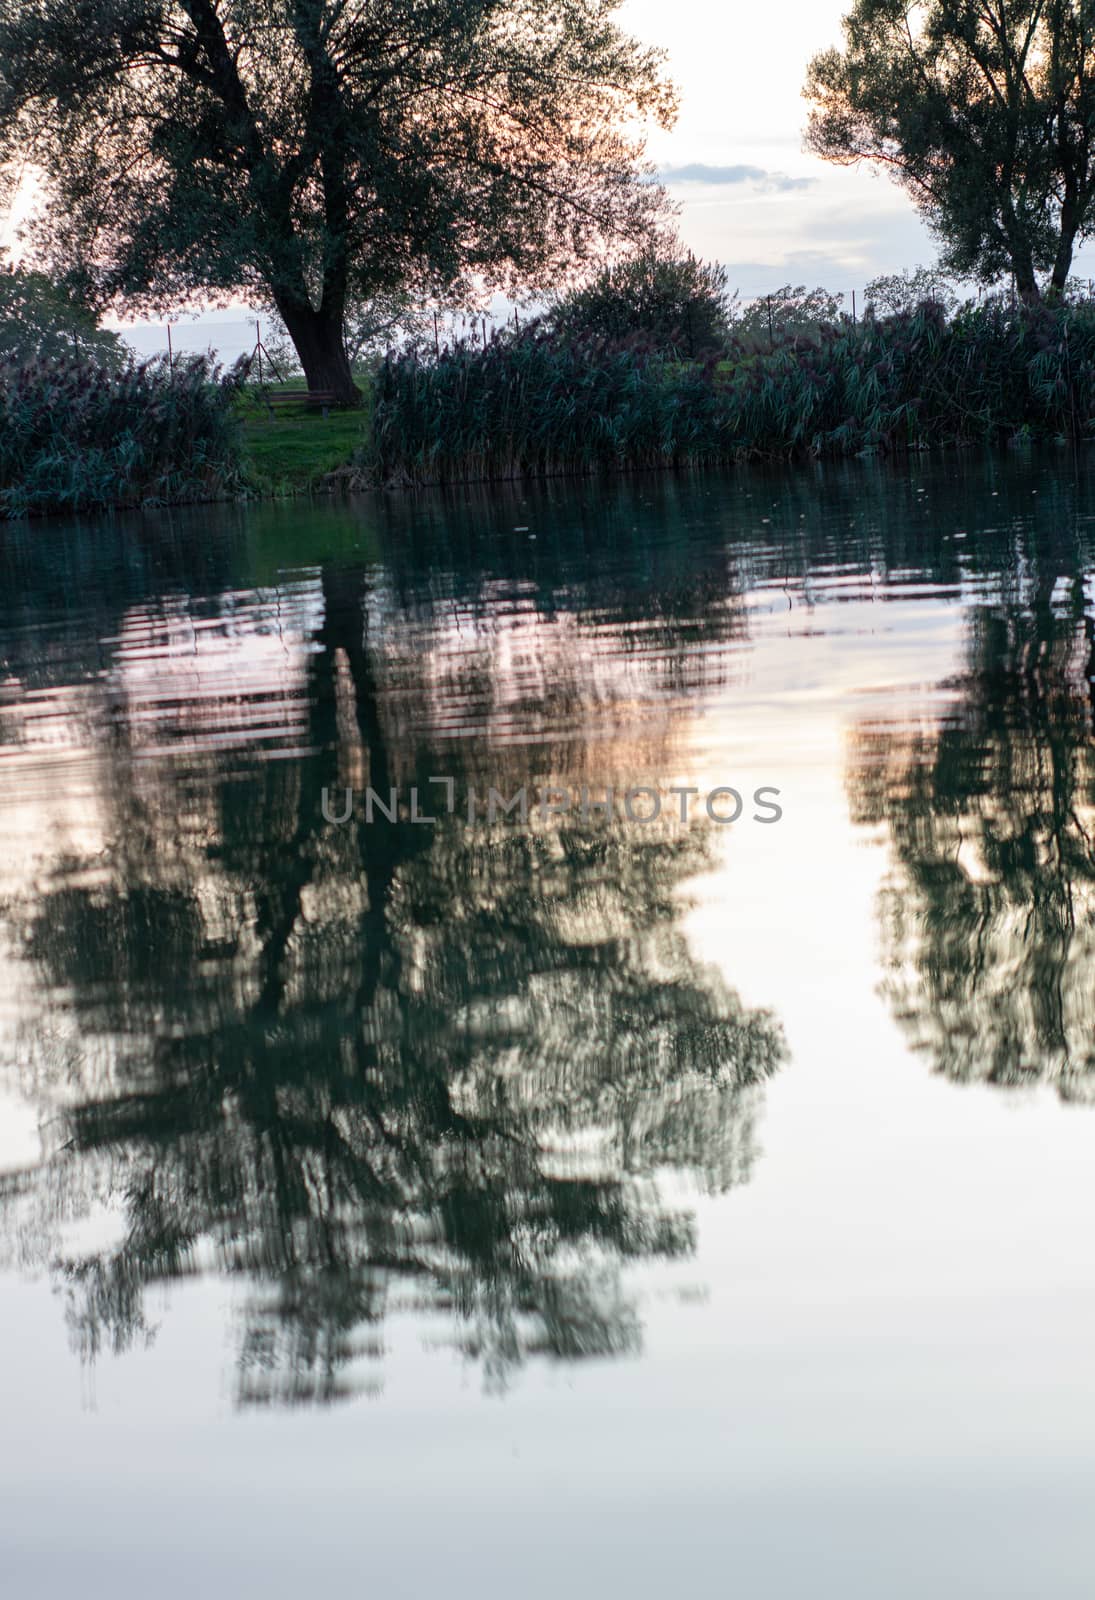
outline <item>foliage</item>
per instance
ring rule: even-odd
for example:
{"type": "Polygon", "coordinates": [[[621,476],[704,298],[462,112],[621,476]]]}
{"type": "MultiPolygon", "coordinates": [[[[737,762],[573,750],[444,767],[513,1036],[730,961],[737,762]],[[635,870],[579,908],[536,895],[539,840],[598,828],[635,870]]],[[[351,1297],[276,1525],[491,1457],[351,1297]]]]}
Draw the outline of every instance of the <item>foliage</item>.
{"type": "Polygon", "coordinates": [[[161,504],[216,497],[237,486],[237,438],[230,388],[203,357],[178,360],[171,371],[163,359],[113,370],[72,355],[24,362],[17,357],[0,360],[0,514],[6,517],[152,503],[161,504]]]}
{"type": "Polygon", "coordinates": [[[906,268],[898,273],[877,276],[867,284],[865,298],[867,308],[882,316],[913,313],[924,303],[937,305],[949,316],[958,306],[959,296],[945,274],[934,268],[919,266],[910,273],[906,268]]]}
{"type": "Polygon", "coordinates": [[[643,335],[666,353],[692,357],[725,346],[729,331],[729,300],[725,267],[701,261],[690,252],[650,250],[604,267],[593,279],[554,298],[545,321],[550,329],[567,338],[617,340],[643,335]]]}
{"type": "Polygon", "coordinates": [[[118,334],[98,327],[96,316],[69,286],[51,279],[48,275],[10,266],[7,271],[0,270],[0,350],[7,356],[25,360],[82,353],[105,365],[117,367],[125,361],[125,349],[118,334]]]}
{"type": "Polygon", "coordinates": [[[374,418],[375,467],[382,481],[444,482],[729,460],[828,457],[942,445],[1006,442],[1016,437],[1095,437],[1095,315],[1090,308],[1025,307],[1001,301],[963,308],[949,324],[937,305],[856,326],[844,318],[816,340],[748,353],[743,346],[729,362],[680,363],[643,349],[576,345],[535,332],[495,342],[482,352],[460,347],[431,363],[409,358],[387,362],[378,374],[374,418]]]}
{"type": "Polygon", "coordinates": [[[346,347],[351,364],[378,358],[403,342],[423,339],[431,333],[434,325],[432,308],[406,290],[400,289],[375,296],[371,300],[352,305],[346,314],[346,347]]]}
{"type": "Polygon", "coordinates": [[[1095,280],[1076,277],[1070,277],[1065,286],[1063,297],[1069,304],[1080,303],[1090,303],[1095,297],[1095,280]]]}
{"type": "Polygon", "coordinates": [[[813,103],[807,145],[824,158],[848,165],[866,160],[888,170],[907,191],[945,247],[944,265],[958,275],[991,284],[1010,272],[1025,299],[1039,298],[1038,273],[1047,273],[1054,298],[1064,289],[1074,249],[1095,228],[1095,10],[1087,0],[991,0],[978,6],[944,0],[856,0],[844,21],[844,50],[824,50],[810,64],[805,93],[813,103]]]}
{"type": "Polygon", "coordinates": [[[675,96],[661,74],[661,55],[627,37],[612,21],[619,0],[380,0],[365,7],[324,0],[0,0],[0,159],[11,183],[25,162],[43,178],[44,212],[35,237],[45,253],[85,272],[100,299],[157,308],[191,294],[273,299],[298,350],[310,385],[356,401],[343,338],[346,308],[401,290],[429,292],[476,278],[544,287],[609,242],[644,239],[667,202],[642,165],[641,124],[671,121],[675,96]]]}

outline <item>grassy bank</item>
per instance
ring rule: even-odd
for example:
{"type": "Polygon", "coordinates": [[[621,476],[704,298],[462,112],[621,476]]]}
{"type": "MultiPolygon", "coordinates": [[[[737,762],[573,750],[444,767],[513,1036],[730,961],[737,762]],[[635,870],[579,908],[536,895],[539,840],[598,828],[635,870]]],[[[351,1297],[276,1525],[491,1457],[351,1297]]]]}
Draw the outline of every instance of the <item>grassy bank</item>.
{"type": "Polygon", "coordinates": [[[242,471],[250,492],[263,496],[276,496],[320,490],[330,481],[332,475],[347,471],[359,473],[370,444],[371,406],[368,390],[364,407],[356,411],[333,411],[326,417],[303,404],[279,406],[274,416],[254,393],[239,396],[236,409],[242,428],[242,471]]]}

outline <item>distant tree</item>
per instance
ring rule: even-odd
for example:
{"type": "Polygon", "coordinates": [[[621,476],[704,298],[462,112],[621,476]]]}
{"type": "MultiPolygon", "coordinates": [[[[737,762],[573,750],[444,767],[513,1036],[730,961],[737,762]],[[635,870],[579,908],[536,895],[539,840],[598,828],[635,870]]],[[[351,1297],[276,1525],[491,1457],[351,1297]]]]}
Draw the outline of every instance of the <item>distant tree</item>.
{"type": "Polygon", "coordinates": [[[667,202],[642,168],[641,122],[671,122],[675,96],[661,74],[661,55],[626,36],[613,22],[616,0],[299,0],[0,0],[0,160],[9,189],[27,167],[41,183],[41,217],[31,236],[47,259],[81,266],[101,301],[158,308],[191,295],[272,298],[294,343],[311,387],[333,390],[347,404],[358,400],[346,348],[347,309],[397,290],[431,290],[475,277],[544,287],[611,242],[643,240],[667,202]]]}
{"type": "Polygon", "coordinates": [[[959,302],[959,296],[946,276],[936,269],[918,265],[911,273],[906,269],[898,273],[877,276],[866,285],[865,304],[878,315],[892,315],[915,311],[922,303],[929,302],[940,306],[947,315],[955,310],[959,302]]]}
{"type": "Polygon", "coordinates": [[[0,271],[0,353],[24,357],[69,355],[82,352],[109,366],[120,366],[125,358],[125,349],[118,334],[99,327],[96,316],[72,289],[42,273],[15,268],[0,271]]]}
{"type": "Polygon", "coordinates": [[[347,354],[352,364],[383,354],[394,343],[423,337],[433,324],[433,309],[420,298],[404,290],[397,290],[349,307],[346,321],[346,338],[347,354]]]}
{"type": "Polygon", "coordinates": [[[833,295],[820,286],[808,291],[804,285],[794,287],[788,283],[769,295],[760,296],[746,303],[734,318],[734,331],[739,334],[768,335],[769,329],[782,336],[793,336],[812,332],[824,324],[834,322],[840,314],[843,295],[833,295]]]}
{"type": "Polygon", "coordinates": [[[1061,296],[1075,248],[1095,227],[1095,8],[1086,0],[983,0],[856,0],[844,21],[844,48],[823,51],[810,64],[804,93],[813,104],[806,137],[808,149],[842,165],[867,161],[889,171],[909,194],[944,247],[944,266],[958,275],[989,284],[1010,273],[1021,296],[1031,301],[1040,298],[1039,272],[1046,273],[1051,297],[1061,296]]]}
{"type": "Polygon", "coordinates": [[[690,356],[724,346],[729,332],[729,300],[725,267],[702,261],[691,253],[672,249],[652,249],[604,268],[590,281],[558,296],[549,308],[548,324],[563,335],[618,339],[641,333],[669,352],[690,356]]]}

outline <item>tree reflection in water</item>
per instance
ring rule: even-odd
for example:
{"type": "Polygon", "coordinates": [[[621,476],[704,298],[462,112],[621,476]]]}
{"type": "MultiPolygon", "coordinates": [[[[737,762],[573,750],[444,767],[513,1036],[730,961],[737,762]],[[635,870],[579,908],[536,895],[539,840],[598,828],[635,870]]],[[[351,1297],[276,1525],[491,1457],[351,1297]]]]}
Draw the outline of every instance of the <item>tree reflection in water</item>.
{"type": "Polygon", "coordinates": [[[1095,746],[1092,741],[1093,628],[1080,578],[1054,585],[1051,567],[1031,597],[1016,596],[974,611],[969,643],[970,669],[955,687],[957,701],[937,726],[927,730],[864,727],[857,740],[851,775],[852,808],[859,822],[886,824],[895,866],[881,902],[886,993],[914,1045],[928,1053],[939,1071],[956,1081],[1013,1086],[1048,1081],[1068,1100],[1095,1101],[1095,746]]]}
{"type": "MultiPolygon", "coordinates": [[[[362,812],[342,828],[322,820],[323,786],[407,786],[438,772],[498,788],[667,769],[672,699],[687,683],[688,620],[655,612],[625,619],[648,643],[623,673],[538,604],[525,600],[524,666],[502,665],[498,616],[466,610],[450,625],[421,597],[419,623],[364,567],[324,566],[315,630],[301,622],[300,678],[284,697],[301,725],[277,759],[256,760],[246,737],[217,745],[233,697],[183,686],[135,690],[122,670],[90,677],[80,715],[95,729],[96,845],[47,860],[31,893],[12,896],[6,910],[29,991],[20,1043],[24,1075],[40,1106],[47,1148],[38,1166],[0,1180],[0,1226],[24,1261],[48,1261],[65,1286],[69,1319],[84,1358],[145,1336],[148,1287],[213,1269],[246,1283],[237,1363],[240,1401],[329,1401],[368,1382],[394,1312],[443,1316],[454,1340],[500,1385],[527,1356],[610,1356],[637,1349],[641,1328],[621,1275],[628,1262],[685,1256],[694,1246],[693,1218],[658,1185],[670,1168],[719,1193],[749,1176],[758,1087],[782,1060],[781,1030],[769,1014],[744,1009],[715,973],[696,964],[679,929],[679,887],[709,863],[707,825],[611,826],[571,817],[468,827],[454,817],[427,828],[362,812]],[[104,1209],[114,1218],[109,1242],[78,1246],[68,1224],[104,1209]],[[530,662],[540,684],[534,749],[509,738],[530,703],[530,662]],[[476,736],[439,743],[456,707],[476,736]]],[[[705,585],[696,589],[705,635],[727,638],[741,625],[721,599],[713,622],[705,585]]]]}

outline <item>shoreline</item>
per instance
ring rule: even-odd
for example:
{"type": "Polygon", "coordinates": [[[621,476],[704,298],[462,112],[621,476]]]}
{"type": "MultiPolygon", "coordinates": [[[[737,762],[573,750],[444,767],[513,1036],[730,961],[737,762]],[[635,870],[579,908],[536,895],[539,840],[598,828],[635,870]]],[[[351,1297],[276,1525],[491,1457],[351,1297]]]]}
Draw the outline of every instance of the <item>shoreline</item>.
{"type": "Polygon", "coordinates": [[[933,457],[1007,456],[1032,452],[1076,455],[1095,440],[1039,439],[1031,438],[1000,444],[981,442],[918,445],[901,450],[868,449],[849,453],[831,452],[806,456],[706,456],[688,461],[564,467],[552,471],[447,478],[390,480],[382,482],[349,464],[332,469],[316,480],[239,493],[214,494],[166,500],[117,501],[107,505],[84,507],[62,507],[15,517],[0,516],[0,530],[55,522],[69,518],[92,518],[136,515],[231,506],[242,508],[307,500],[331,501],[367,495],[396,496],[453,491],[525,488],[567,482],[614,481],[646,476],[660,477],[743,470],[806,470],[812,467],[874,463],[892,466],[933,457]]]}

